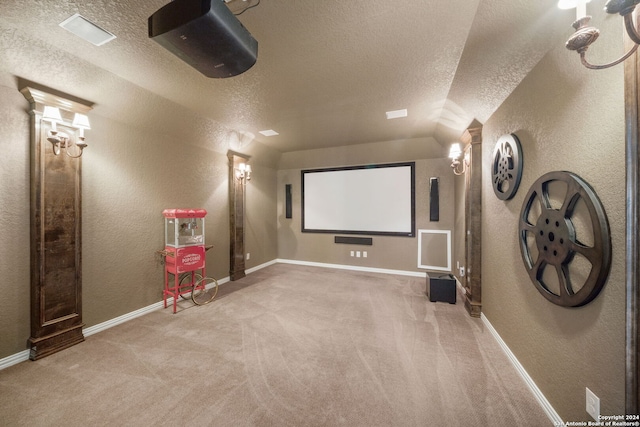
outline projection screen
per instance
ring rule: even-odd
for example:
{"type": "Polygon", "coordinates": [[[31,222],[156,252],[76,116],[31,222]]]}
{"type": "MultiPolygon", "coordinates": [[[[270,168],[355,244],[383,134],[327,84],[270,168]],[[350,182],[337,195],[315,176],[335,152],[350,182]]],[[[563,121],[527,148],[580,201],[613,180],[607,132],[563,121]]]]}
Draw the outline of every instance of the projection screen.
{"type": "Polygon", "coordinates": [[[389,235],[411,237],[415,236],[415,162],[356,166],[336,168],[305,170],[301,170],[302,192],[302,232],[348,234],[389,235]]]}

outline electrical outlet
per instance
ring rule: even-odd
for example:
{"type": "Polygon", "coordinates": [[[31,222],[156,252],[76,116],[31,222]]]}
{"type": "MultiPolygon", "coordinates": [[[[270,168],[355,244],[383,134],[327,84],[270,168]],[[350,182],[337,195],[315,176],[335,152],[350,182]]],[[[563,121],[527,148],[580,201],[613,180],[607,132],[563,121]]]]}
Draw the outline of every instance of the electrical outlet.
{"type": "Polygon", "coordinates": [[[353,257],[354,255],[354,251],[350,251],[350,256],[353,257]]]}
{"type": "Polygon", "coordinates": [[[600,418],[600,399],[588,388],[586,388],[586,412],[593,417],[594,420],[598,421],[600,418]]]}
{"type": "Polygon", "coordinates": [[[463,266],[459,268],[460,272],[460,276],[463,277],[465,276],[465,270],[464,266],[463,266]]]}
{"type": "Polygon", "coordinates": [[[363,251],[362,256],[364,257],[362,258],[367,258],[368,254],[367,255],[367,251],[363,251]]]}
{"type": "Polygon", "coordinates": [[[361,252],[360,251],[356,251],[356,257],[359,257],[357,258],[361,257],[361,252]]]}
{"type": "Polygon", "coordinates": [[[246,260],[249,260],[250,258],[250,253],[247,253],[246,256],[246,260]]]}

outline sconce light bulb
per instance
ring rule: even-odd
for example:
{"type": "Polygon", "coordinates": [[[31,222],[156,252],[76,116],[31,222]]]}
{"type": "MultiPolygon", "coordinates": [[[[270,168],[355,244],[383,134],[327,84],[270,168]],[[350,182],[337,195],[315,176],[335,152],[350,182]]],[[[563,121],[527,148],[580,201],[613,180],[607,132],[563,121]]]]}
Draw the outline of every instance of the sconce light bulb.
{"type": "Polygon", "coordinates": [[[454,160],[458,159],[462,153],[459,143],[453,143],[450,148],[449,157],[454,160]]]}

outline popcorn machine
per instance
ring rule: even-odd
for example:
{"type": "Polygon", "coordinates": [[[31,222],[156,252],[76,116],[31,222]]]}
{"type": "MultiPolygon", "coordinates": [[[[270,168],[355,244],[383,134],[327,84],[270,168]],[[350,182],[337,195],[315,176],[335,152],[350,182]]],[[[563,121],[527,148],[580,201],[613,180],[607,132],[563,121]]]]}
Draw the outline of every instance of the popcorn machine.
{"type": "Polygon", "coordinates": [[[207,213],[205,209],[167,209],[162,212],[165,219],[165,249],[158,252],[165,257],[165,283],[163,293],[164,308],[167,308],[167,297],[173,297],[173,313],[176,313],[177,301],[180,297],[189,298],[197,305],[202,305],[212,301],[217,292],[218,284],[216,280],[205,275],[205,252],[213,246],[204,246],[205,238],[205,217],[207,213]]]}

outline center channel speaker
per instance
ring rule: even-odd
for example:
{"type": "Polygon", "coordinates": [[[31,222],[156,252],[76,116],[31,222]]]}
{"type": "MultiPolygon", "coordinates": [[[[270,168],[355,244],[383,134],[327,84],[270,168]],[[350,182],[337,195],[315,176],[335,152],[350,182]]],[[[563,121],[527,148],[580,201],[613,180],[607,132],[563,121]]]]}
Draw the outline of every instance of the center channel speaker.
{"type": "Polygon", "coordinates": [[[239,75],[253,66],[257,60],[258,43],[221,0],[175,0],[165,5],[148,18],[148,33],[149,37],[206,76],[212,78],[225,78],[239,75]]]}

